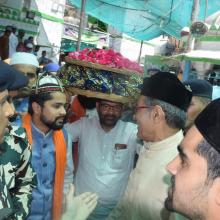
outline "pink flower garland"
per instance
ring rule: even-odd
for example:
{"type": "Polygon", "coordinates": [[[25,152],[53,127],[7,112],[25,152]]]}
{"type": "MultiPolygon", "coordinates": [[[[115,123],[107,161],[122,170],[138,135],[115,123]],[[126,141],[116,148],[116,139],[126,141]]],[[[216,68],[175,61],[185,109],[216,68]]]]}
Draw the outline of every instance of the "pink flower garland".
{"type": "Polygon", "coordinates": [[[142,74],[143,73],[143,69],[137,62],[131,61],[128,59],[124,57],[119,53],[111,49],[107,50],[103,49],[90,49],[86,48],[81,51],[71,52],[67,55],[70,57],[77,60],[95,63],[108,66],[112,68],[125,69],[132,70],[142,74]]]}

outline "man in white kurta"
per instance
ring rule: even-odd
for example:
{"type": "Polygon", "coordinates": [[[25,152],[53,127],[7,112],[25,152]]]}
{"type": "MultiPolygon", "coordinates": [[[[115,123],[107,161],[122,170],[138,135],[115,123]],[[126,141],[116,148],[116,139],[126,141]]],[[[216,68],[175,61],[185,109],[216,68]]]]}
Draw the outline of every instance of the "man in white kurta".
{"type": "Polygon", "coordinates": [[[9,37],[9,57],[10,59],[15,52],[16,54],[16,50],[18,45],[18,39],[16,35],[15,35],[17,28],[13,26],[12,29],[12,31],[9,37]]]}
{"type": "Polygon", "coordinates": [[[76,195],[87,191],[94,192],[98,195],[99,199],[97,208],[90,219],[105,219],[109,213],[115,206],[123,194],[126,187],[129,175],[133,167],[134,157],[137,147],[136,137],[137,131],[137,127],[134,123],[120,121],[122,110],[122,105],[119,103],[111,102],[104,100],[102,100],[96,104],[99,117],[96,116],[92,118],[85,117],[71,124],[66,125],[67,130],[75,141],[79,140],[79,161],[78,168],[75,179],[76,195]]]}
{"type": "Polygon", "coordinates": [[[164,140],[157,142],[145,142],[144,146],[141,150],[138,161],[135,168],[131,173],[127,187],[123,199],[120,203],[116,213],[111,213],[115,215],[108,218],[111,219],[123,219],[121,220],[130,219],[134,220],[145,219],[153,219],[157,220],[170,219],[184,219],[176,216],[178,216],[177,214],[173,214],[167,211],[164,206],[164,199],[166,198],[169,185],[170,185],[170,176],[167,172],[165,168],[169,161],[173,159],[177,154],[177,147],[181,141],[183,137],[182,131],[180,131],[164,140]]]}
{"type": "Polygon", "coordinates": [[[129,182],[122,200],[119,203],[115,209],[110,215],[108,219],[133,220],[164,220],[183,219],[184,217],[174,213],[172,213],[165,209],[164,204],[170,184],[170,176],[166,170],[166,166],[169,161],[177,155],[177,147],[180,143],[183,137],[182,128],[184,128],[186,117],[186,111],[191,99],[192,94],[184,86],[175,76],[169,73],[160,72],[144,80],[142,91],[137,103],[135,116],[138,126],[138,137],[144,140],[144,145],[140,152],[139,158],[135,168],[130,175],[129,182]]]}

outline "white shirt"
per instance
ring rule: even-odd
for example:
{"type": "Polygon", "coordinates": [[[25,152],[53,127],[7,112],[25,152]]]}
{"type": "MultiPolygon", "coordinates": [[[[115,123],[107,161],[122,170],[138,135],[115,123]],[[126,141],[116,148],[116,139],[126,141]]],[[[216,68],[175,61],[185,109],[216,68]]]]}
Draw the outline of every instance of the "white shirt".
{"type": "Polygon", "coordinates": [[[12,56],[16,51],[17,46],[18,44],[18,40],[17,36],[13,33],[11,33],[9,37],[9,55],[10,59],[12,56]]]}
{"type": "Polygon", "coordinates": [[[218,98],[220,98],[220,86],[214,85],[216,86],[213,86],[212,100],[214,100],[218,98]]]}
{"type": "Polygon", "coordinates": [[[178,154],[177,147],[180,143],[183,138],[183,134],[181,130],[175,134],[161,141],[157,142],[145,142],[143,147],[140,153],[135,169],[131,173],[127,187],[123,199],[119,202],[118,206],[111,214],[108,219],[133,220],[170,220],[185,219],[184,217],[177,214],[171,213],[164,208],[164,202],[167,196],[168,188],[170,185],[170,174],[166,170],[166,165],[178,154]]]}
{"type": "Polygon", "coordinates": [[[119,120],[114,128],[108,132],[105,132],[100,125],[98,117],[88,118],[85,117],[71,124],[67,124],[65,127],[75,141],[79,140],[79,161],[75,184],[76,190],[76,195],[88,191],[97,193],[99,197],[99,202],[102,204],[115,204],[123,194],[128,180],[129,175],[133,167],[134,156],[138,145],[136,141],[137,127],[135,124],[119,120]],[[127,145],[126,149],[116,149],[114,144],[123,144],[127,145]]]}

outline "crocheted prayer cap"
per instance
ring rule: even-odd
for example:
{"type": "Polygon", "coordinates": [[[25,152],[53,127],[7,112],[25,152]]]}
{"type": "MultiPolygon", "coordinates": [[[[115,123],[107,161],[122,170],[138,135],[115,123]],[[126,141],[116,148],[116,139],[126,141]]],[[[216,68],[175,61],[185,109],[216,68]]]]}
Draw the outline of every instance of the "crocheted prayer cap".
{"type": "Polygon", "coordinates": [[[59,91],[64,92],[64,89],[62,84],[58,77],[51,73],[45,72],[46,73],[39,74],[36,84],[32,89],[32,91],[36,94],[50,92],[59,91]]]}

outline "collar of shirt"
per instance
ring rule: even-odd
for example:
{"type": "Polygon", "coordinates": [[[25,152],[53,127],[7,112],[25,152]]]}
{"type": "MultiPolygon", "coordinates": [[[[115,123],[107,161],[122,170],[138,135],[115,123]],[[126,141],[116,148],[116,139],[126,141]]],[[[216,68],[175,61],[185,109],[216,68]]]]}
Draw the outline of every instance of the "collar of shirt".
{"type": "Polygon", "coordinates": [[[33,122],[31,122],[32,130],[34,137],[36,135],[40,138],[46,138],[52,135],[53,131],[54,130],[50,130],[47,134],[45,134],[36,127],[33,122]]]}
{"type": "Polygon", "coordinates": [[[172,144],[175,143],[180,142],[183,138],[183,133],[181,129],[180,131],[179,131],[175,134],[161,141],[155,142],[145,142],[144,140],[144,148],[151,151],[159,151],[166,149],[171,148],[176,145],[172,144]]]}

